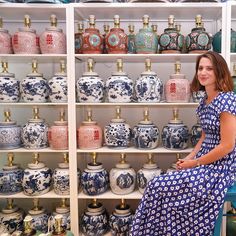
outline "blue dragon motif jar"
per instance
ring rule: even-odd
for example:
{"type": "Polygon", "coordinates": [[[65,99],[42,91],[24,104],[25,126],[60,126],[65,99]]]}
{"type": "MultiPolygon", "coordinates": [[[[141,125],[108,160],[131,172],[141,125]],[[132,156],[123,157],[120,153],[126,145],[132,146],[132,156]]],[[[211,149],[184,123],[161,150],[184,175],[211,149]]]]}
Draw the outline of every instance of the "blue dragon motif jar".
{"type": "Polygon", "coordinates": [[[24,171],[23,179],[22,183],[24,194],[30,196],[35,196],[42,195],[48,192],[50,189],[51,184],[52,180],[52,170],[47,167],[46,167],[44,163],[40,162],[39,161],[39,153],[34,153],[33,156],[33,163],[29,163],[27,168],[24,171]]]}
{"type": "Polygon", "coordinates": [[[7,103],[14,102],[18,102],[20,99],[20,81],[16,79],[15,80],[15,76],[13,73],[9,73],[8,70],[8,63],[6,62],[2,62],[2,66],[3,70],[1,74],[0,72],[0,102],[7,103]]]}
{"type": "Polygon", "coordinates": [[[103,81],[98,75],[97,73],[93,71],[94,65],[94,60],[90,57],[87,62],[88,70],[87,72],[83,73],[82,77],[78,79],[76,83],[77,93],[77,102],[94,103],[99,103],[103,102],[104,99],[105,85],[103,81]]]}
{"type": "Polygon", "coordinates": [[[22,187],[23,171],[19,166],[13,163],[14,156],[13,153],[8,153],[8,165],[4,166],[2,171],[0,171],[0,194],[7,195],[9,195],[17,193],[22,191],[23,189],[22,187]]]}
{"type": "Polygon", "coordinates": [[[134,191],[136,183],[136,175],[135,170],[131,167],[129,163],[126,162],[125,157],[126,157],[124,153],[122,153],[120,158],[120,162],[116,164],[115,168],[112,168],[109,175],[110,182],[110,186],[113,193],[117,194],[122,195],[128,194],[134,191]]]}
{"type": "Polygon", "coordinates": [[[108,232],[109,226],[109,219],[108,214],[106,210],[103,206],[102,203],[96,201],[98,200],[94,199],[93,198],[92,203],[89,204],[87,208],[87,211],[82,214],[81,218],[81,222],[82,232],[87,236],[103,236],[108,232]]]}
{"type": "Polygon", "coordinates": [[[163,127],[162,134],[162,143],[164,147],[164,148],[171,149],[175,149],[180,150],[185,149],[188,147],[189,131],[187,126],[183,124],[183,122],[182,121],[178,119],[178,109],[173,109],[173,114],[174,118],[171,120],[169,122],[166,126],[163,127]]]}
{"type": "Polygon", "coordinates": [[[121,59],[117,59],[117,71],[112,73],[112,75],[106,82],[106,89],[108,102],[115,103],[127,103],[132,101],[133,97],[134,89],[134,85],[133,80],[128,77],[127,73],[123,72],[123,60],[121,59]]]}
{"type": "Polygon", "coordinates": [[[190,132],[190,140],[193,147],[196,146],[196,145],[200,139],[202,134],[202,129],[199,119],[198,119],[196,124],[193,125],[190,132]]]}
{"type": "Polygon", "coordinates": [[[82,172],[81,177],[81,185],[84,193],[92,196],[101,194],[107,191],[109,187],[109,177],[108,173],[103,167],[102,163],[97,162],[97,154],[93,152],[92,157],[93,161],[92,162],[87,164],[87,168],[82,172]]]}

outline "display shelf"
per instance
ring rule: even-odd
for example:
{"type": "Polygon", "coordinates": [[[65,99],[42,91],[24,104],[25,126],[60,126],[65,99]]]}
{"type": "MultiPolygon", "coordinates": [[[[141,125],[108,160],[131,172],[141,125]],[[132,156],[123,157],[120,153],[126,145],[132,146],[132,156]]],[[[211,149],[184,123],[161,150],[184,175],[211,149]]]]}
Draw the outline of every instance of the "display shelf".
{"type": "Polygon", "coordinates": [[[40,149],[30,149],[22,148],[17,148],[19,149],[2,150],[0,150],[0,153],[6,153],[10,152],[19,153],[36,153],[34,152],[41,153],[65,153],[70,151],[68,150],[56,150],[48,148],[40,149]]]}
{"type": "Polygon", "coordinates": [[[17,103],[0,103],[0,106],[4,107],[5,106],[15,106],[19,107],[17,106],[21,107],[28,106],[26,107],[31,106],[45,106],[49,107],[54,106],[63,106],[63,107],[68,105],[68,103],[53,103],[49,102],[45,103],[31,103],[19,102],[17,103]]]}

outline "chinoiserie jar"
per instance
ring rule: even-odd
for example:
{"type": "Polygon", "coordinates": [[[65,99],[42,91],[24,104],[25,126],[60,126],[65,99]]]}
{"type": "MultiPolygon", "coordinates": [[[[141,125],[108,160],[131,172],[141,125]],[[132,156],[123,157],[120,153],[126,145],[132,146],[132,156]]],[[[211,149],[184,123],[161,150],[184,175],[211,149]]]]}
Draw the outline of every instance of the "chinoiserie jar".
{"type": "Polygon", "coordinates": [[[185,103],[189,102],[190,98],[190,84],[188,80],[186,79],[185,75],[180,73],[181,67],[180,61],[179,63],[178,60],[175,64],[175,74],[171,74],[170,77],[170,79],[166,82],[165,89],[165,93],[167,102],[180,103],[182,102],[185,103]]]}
{"type": "Polygon", "coordinates": [[[189,53],[204,53],[211,49],[212,43],[212,35],[207,32],[203,26],[202,17],[201,15],[197,15],[195,19],[196,27],[192,29],[191,33],[187,35],[186,39],[186,43],[187,49],[189,53]]]}
{"type": "Polygon", "coordinates": [[[123,71],[123,60],[121,59],[117,59],[117,71],[112,73],[111,77],[107,79],[106,84],[106,89],[108,102],[115,103],[126,103],[131,102],[133,98],[134,88],[134,84],[133,80],[128,77],[127,73],[123,71]]]}
{"type": "Polygon", "coordinates": [[[107,48],[109,54],[126,54],[128,50],[128,38],[123,29],[121,28],[120,27],[120,19],[119,15],[115,15],[114,18],[114,28],[112,28],[106,38],[106,42],[107,48]]]}
{"type": "Polygon", "coordinates": [[[13,233],[15,231],[24,229],[23,228],[23,223],[24,213],[22,209],[21,209],[17,206],[13,204],[13,200],[9,198],[7,200],[7,205],[1,210],[0,215],[0,225],[4,225],[8,231],[9,233],[13,233]]]}
{"type": "Polygon", "coordinates": [[[233,68],[233,73],[232,77],[234,86],[234,92],[236,95],[236,63],[234,63],[233,68]]]}
{"type": "Polygon", "coordinates": [[[108,52],[108,49],[106,43],[106,38],[109,33],[110,27],[108,24],[104,24],[103,29],[104,27],[103,42],[103,49],[102,53],[105,54],[109,53],[108,52]]]}
{"type": "Polygon", "coordinates": [[[148,15],[144,15],[142,19],[143,19],[143,28],[139,30],[139,31],[135,36],[135,41],[136,53],[141,54],[153,54],[157,53],[158,44],[158,40],[157,35],[149,25],[149,17],[148,15]]]}
{"type": "Polygon", "coordinates": [[[87,62],[88,70],[87,72],[83,73],[82,77],[78,79],[76,83],[77,93],[77,98],[78,102],[91,103],[99,103],[103,102],[104,99],[105,85],[103,81],[95,71],[94,73],[94,60],[90,57],[87,62]]]}
{"type": "Polygon", "coordinates": [[[159,143],[159,135],[160,133],[158,128],[153,122],[149,120],[149,111],[150,110],[146,109],[144,111],[144,119],[137,124],[133,129],[133,138],[135,147],[141,149],[153,149],[157,147],[159,143]]]}
{"type": "Polygon", "coordinates": [[[2,62],[2,66],[3,70],[1,74],[0,72],[0,102],[6,103],[11,102],[18,102],[20,98],[20,84],[19,80],[15,79],[15,75],[13,73],[9,73],[8,70],[8,63],[6,62],[2,62]]]}
{"type": "Polygon", "coordinates": [[[91,203],[87,205],[87,210],[82,214],[81,219],[81,224],[82,232],[83,232],[85,236],[103,236],[108,232],[109,226],[109,219],[108,214],[102,203],[96,201],[98,200],[94,199],[93,199],[91,203]]]}
{"type": "Polygon", "coordinates": [[[66,52],[66,36],[63,32],[63,30],[57,27],[57,19],[56,15],[52,14],[50,17],[51,26],[47,28],[46,29],[40,36],[40,47],[42,54],[65,54],[66,52]]]}
{"type": "Polygon", "coordinates": [[[66,103],[67,101],[68,95],[67,76],[66,71],[65,73],[66,67],[66,65],[64,60],[61,60],[60,63],[60,72],[55,74],[48,82],[49,90],[49,97],[51,102],[54,103],[66,103]]]}
{"type": "Polygon", "coordinates": [[[79,148],[84,150],[95,149],[102,147],[103,136],[102,129],[97,123],[97,122],[92,120],[92,111],[88,109],[87,112],[87,120],[82,122],[81,126],[78,128],[77,133],[77,143],[79,148]]]}
{"type": "Polygon", "coordinates": [[[61,214],[57,214],[54,218],[55,220],[53,233],[52,231],[51,236],[57,235],[58,236],[58,235],[61,236],[72,236],[74,235],[71,231],[64,229],[62,225],[63,223],[63,216],[61,214]]]}
{"type": "Polygon", "coordinates": [[[148,183],[148,182],[156,176],[158,176],[162,174],[162,171],[153,160],[153,156],[150,152],[148,155],[148,161],[143,166],[139,171],[138,169],[137,176],[137,183],[139,191],[143,194],[148,183]]]}
{"type": "Polygon", "coordinates": [[[201,137],[202,133],[202,129],[199,119],[198,119],[196,124],[193,125],[190,132],[190,140],[193,147],[197,144],[201,137]]]}
{"type": "Polygon", "coordinates": [[[17,125],[15,121],[11,121],[11,115],[10,111],[6,111],[8,110],[4,111],[5,120],[4,122],[0,122],[0,149],[4,150],[11,149],[15,149],[21,147],[21,127],[17,125]]]}
{"type": "Polygon", "coordinates": [[[206,95],[206,91],[204,90],[200,90],[196,91],[193,91],[192,94],[193,102],[199,103],[206,95]]]}
{"type": "Polygon", "coordinates": [[[23,101],[26,102],[30,103],[31,102],[38,103],[42,103],[47,102],[47,101],[49,94],[49,88],[47,80],[42,77],[44,76],[40,73],[38,73],[38,64],[36,60],[33,60],[32,63],[32,73],[29,73],[26,77],[26,78],[21,81],[21,89],[23,101]]]}
{"type": "Polygon", "coordinates": [[[120,162],[116,164],[114,168],[111,169],[109,176],[110,181],[110,185],[112,192],[116,194],[123,195],[128,194],[134,191],[136,183],[136,175],[135,171],[126,160],[125,161],[126,156],[123,152],[120,157],[120,162]]]}
{"type": "Polygon", "coordinates": [[[109,186],[109,177],[108,173],[103,167],[102,163],[98,162],[97,161],[97,154],[93,152],[92,157],[93,161],[92,162],[87,164],[87,168],[82,172],[81,177],[81,185],[84,193],[92,196],[97,195],[98,195],[107,191],[109,186]]]}
{"type": "Polygon", "coordinates": [[[0,48],[0,54],[12,54],[13,52],[12,44],[12,40],[11,36],[8,31],[9,30],[4,29],[3,26],[3,21],[1,16],[0,18],[0,43],[1,41],[0,48]]]}
{"type": "Polygon", "coordinates": [[[129,236],[132,224],[133,219],[133,215],[131,211],[130,206],[127,204],[126,203],[124,199],[122,199],[120,204],[116,206],[114,211],[112,213],[109,218],[109,223],[111,230],[112,235],[115,236],[119,235],[122,236],[129,236]]]}
{"type": "Polygon", "coordinates": [[[24,147],[28,149],[39,149],[48,147],[48,125],[44,120],[39,117],[39,110],[36,106],[34,109],[33,107],[33,118],[28,120],[28,122],[22,127],[21,136],[22,142],[24,147]]]}
{"type": "Polygon", "coordinates": [[[12,40],[13,49],[15,54],[38,54],[40,53],[39,38],[34,29],[30,28],[31,24],[31,20],[29,15],[25,15],[24,18],[24,25],[26,25],[22,28],[19,28],[17,32],[13,35],[12,40]]]}
{"type": "Polygon", "coordinates": [[[82,53],[85,54],[100,54],[102,53],[103,45],[103,39],[101,35],[99,30],[96,28],[95,27],[95,22],[96,20],[94,15],[90,15],[89,18],[89,28],[86,28],[84,34],[83,32],[82,45],[82,53]]]}
{"type": "Polygon", "coordinates": [[[161,102],[163,94],[163,83],[162,81],[157,75],[154,71],[151,71],[151,61],[148,57],[145,61],[145,71],[141,73],[141,75],[136,81],[135,85],[135,89],[137,100],[138,102],[145,103],[157,102],[161,102]]]}
{"type": "Polygon", "coordinates": [[[168,26],[160,36],[159,40],[160,48],[160,52],[163,53],[181,53],[184,43],[184,36],[178,32],[178,31],[175,26],[175,20],[174,15],[169,15],[168,20],[168,26]]]}
{"type": "Polygon", "coordinates": [[[112,119],[110,123],[104,127],[104,137],[106,146],[110,148],[125,148],[129,147],[132,133],[131,128],[129,124],[125,123],[125,120],[121,118],[121,111],[120,107],[117,107],[116,110],[116,118],[112,119]]]}
{"type": "Polygon", "coordinates": [[[49,192],[52,180],[52,170],[45,166],[45,164],[39,161],[39,153],[34,153],[33,156],[33,162],[28,164],[28,168],[25,169],[24,172],[22,184],[23,188],[24,194],[28,196],[37,196],[42,195],[48,192],[49,192]]]}
{"type": "Polygon", "coordinates": [[[8,165],[3,166],[2,172],[1,170],[0,173],[0,195],[9,195],[17,193],[22,191],[23,190],[22,188],[23,170],[17,165],[13,163],[14,155],[13,153],[9,153],[7,154],[8,158],[8,165]]]}
{"type": "Polygon", "coordinates": [[[135,38],[134,29],[134,25],[131,24],[127,27],[129,28],[128,43],[128,54],[134,54],[136,53],[135,38]]]}
{"type": "Polygon", "coordinates": [[[84,24],[81,22],[79,22],[78,25],[78,31],[79,32],[75,33],[75,53],[77,54],[81,54],[82,52],[83,42],[83,38],[84,24]]]}
{"type": "Polygon", "coordinates": [[[173,109],[173,119],[169,121],[169,123],[165,126],[163,127],[162,134],[162,141],[164,148],[171,149],[175,149],[179,150],[186,149],[188,146],[189,131],[187,126],[183,124],[183,123],[178,117],[178,109],[173,109]]]}

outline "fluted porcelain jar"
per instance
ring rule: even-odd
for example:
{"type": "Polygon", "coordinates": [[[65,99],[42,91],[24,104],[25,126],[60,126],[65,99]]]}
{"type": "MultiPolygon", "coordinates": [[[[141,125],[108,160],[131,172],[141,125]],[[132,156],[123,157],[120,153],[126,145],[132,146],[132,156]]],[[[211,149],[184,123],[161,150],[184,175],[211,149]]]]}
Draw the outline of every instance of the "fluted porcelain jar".
{"type": "Polygon", "coordinates": [[[7,205],[1,210],[0,215],[0,225],[4,225],[10,234],[17,230],[22,230],[23,228],[23,221],[24,213],[22,209],[21,209],[17,206],[13,204],[13,200],[9,198],[7,200],[7,205]]]}
{"type": "Polygon", "coordinates": [[[157,53],[158,44],[158,40],[157,35],[149,25],[149,17],[148,15],[144,15],[142,19],[143,19],[143,28],[139,30],[139,32],[135,35],[135,39],[136,53],[139,54],[153,54],[157,53]]]}
{"type": "Polygon", "coordinates": [[[47,28],[46,29],[40,36],[40,47],[42,54],[65,54],[66,52],[66,36],[63,32],[63,30],[57,27],[57,19],[56,15],[52,14],[50,17],[51,26],[47,28]]]}
{"type": "Polygon", "coordinates": [[[126,204],[124,199],[121,199],[121,203],[115,207],[115,209],[112,213],[109,218],[109,223],[111,230],[112,235],[115,236],[119,235],[122,236],[129,236],[132,224],[133,219],[133,215],[131,211],[130,206],[127,204],[126,204]]]}
{"type": "Polygon", "coordinates": [[[95,27],[95,22],[96,20],[94,15],[90,15],[89,18],[89,28],[86,28],[84,33],[83,34],[82,54],[100,54],[102,53],[103,45],[103,39],[101,35],[99,30],[96,28],[95,27]]]}
{"type": "Polygon", "coordinates": [[[109,226],[109,221],[108,214],[106,210],[103,206],[102,203],[96,201],[98,200],[94,199],[93,199],[91,203],[87,205],[87,210],[82,214],[81,219],[81,223],[82,231],[85,236],[103,236],[108,232],[109,226]]]}
{"type": "Polygon", "coordinates": [[[145,109],[144,112],[144,119],[137,124],[133,129],[133,134],[134,144],[136,148],[143,149],[153,149],[157,147],[159,143],[159,135],[160,133],[158,128],[153,122],[149,120],[149,113],[148,109],[145,109]]]}
{"type": "Polygon", "coordinates": [[[198,119],[196,124],[193,125],[190,131],[190,140],[193,147],[196,146],[196,145],[200,139],[202,134],[202,129],[199,119],[198,119]]]}
{"type": "Polygon", "coordinates": [[[126,54],[128,50],[128,38],[123,29],[121,28],[120,27],[120,19],[119,15],[115,15],[114,18],[114,26],[110,31],[106,38],[106,43],[107,49],[109,54],[126,54]]]}
{"type": "Polygon", "coordinates": [[[234,92],[236,95],[236,63],[234,63],[233,68],[233,73],[232,77],[234,86],[234,92]]]}
{"type": "Polygon", "coordinates": [[[11,121],[11,114],[9,110],[5,110],[7,111],[4,111],[5,120],[4,122],[0,122],[0,149],[4,150],[11,149],[15,149],[21,147],[21,127],[17,125],[15,121],[11,121]]]}
{"type": "Polygon", "coordinates": [[[22,128],[21,132],[21,136],[22,142],[24,147],[28,149],[39,149],[48,147],[48,125],[44,120],[39,117],[39,110],[36,106],[34,109],[33,107],[33,118],[28,120],[28,121],[22,128]]]}
{"type": "Polygon", "coordinates": [[[137,100],[137,101],[142,103],[155,102],[159,102],[162,100],[163,92],[163,83],[162,81],[157,75],[154,71],[151,71],[151,61],[148,57],[145,61],[145,67],[146,67],[145,71],[141,73],[141,75],[136,81],[135,85],[135,89],[137,100]]]}
{"type": "Polygon", "coordinates": [[[77,93],[77,98],[78,102],[89,103],[98,103],[103,102],[104,99],[105,85],[103,81],[96,72],[93,71],[94,67],[94,60],[90,57],[87,62],[88,70],[87,72],[83,73],[82,77],[78,79],[76,83],[77,93]]]}
{"type": "Polygon", "coordinates": [[[43,75],[37,71],[38,69],[38,64],[36,60],[33,60],[32,63],[32,73],[29,73],[26,77],[26,78],[21,81],[21,88],[22,98],[24,102],[28,102],[29,103],[31,102],[38,103],[36,102],[41,103],[47,102],[47,101],[49,94],[49,88],[47,80],[43,78],[43,75]]]}
{"type": "Polygon", "coordinates": [[[3,61],[2,62],[2,66],[3,70],[1,74],[0,72],[0,102],[6,103],[11,102],[18,102],[20,98],[20,84],[19,80],[15,79],[15,75],[13,73],[9,73],[8,70],[8,63],[3,61]]]}
{"type": "Polygon", "coordinates": [[[190,84],[188,80],[186,79],[185,75],[180,73],[181,67],[181,66],[180,62],[176,62],[175,65],[175,74],[171,74],[170,77],[170,79],[166,82],[165,89],[166,101],[168,102],[179,103],[183,102],[185,103],[189,102],[190,98],[190,84]]]}
{"type": "Polygon", "coordinates": [[[141,169],[137,171],[137,183],[139,191],[143,194],[148,183],[148,182],[156,176],[158,176],[162,174],[162,171],[153,160],[153,157],[151,153],[149,154],[148,155],[148,159],[147,163],[145,163],[141,169]]]}
{"type": "Polygon", "coordinates": [[[104,27],[103,42],[103,49],[102,53],[105,54],[109,53],[108,52],[108,49],[106,43],[106,38],[109,32],[110,28],[111,27],[107,24],[104,24],[103,29],[104,27]]]}
{"type": "Polygon", "coordinates": [[[1,41],[0,46],[0,54],[12,54],[13,52],[12,44],[12,40],[11,36],[8,31],[9,30],[4,29],[3,26],[3,21],[1,16],[0,18],[0,43],[1,41]]]}
{"type": "Polygon", "coordinates": [[[81,54],[82,52],[83,42],[83,38],[84,24],[81,22],[79,22],[78,25],[78,31],[79,32],[75,33],[75,53],[77,54],[81,54]]]}
{"type": "Polygon", "coordinates": [[[92,162],[87,164],[87,168],[82,172],[81,177],[81,185],[84,193],[91,196],[98,195],[107,191],[109,186],[109,177],[108,173],[103,167],[102,163],[100,163],[96,161],[97,157],[97,154],[93,152],[92,157],[93,161],[92,162]]]}
{"type": "Polygon", "coordinates": [[[77,143],[79,148],[82,149],[86,150],[91,149],[96,149],[102,147],[102,142],[103,140],[102,135],[102,131],[101,127],[97,124],[97,122],[92,120],[92,111],[88,109],[87,112],[87,120],[82,122],[81,126],[79,127],[77,131],[77,135],[78,139],[77,138],[78,143],[77,143]]]}
{"type": "Polygon", "coordinates": [[[131,135],[132,133],[131,128],[129,124],[125,123],[125,120],[121,118],[121,112],[120,107],[117,107],[116,110],[116,118],[111,120],[111,122],[107,125],[104,128],[104,137],[106,146],[110,148],[125,148],[129,147],[131,139],[131,135]]]}
{"type": "Polygon", "coordinates": [[[165,148],[170,149],[180,150],[185,149],[188,147],[188,143],[189,133],[188,127],[178,118],[178,109],[173,109],[173,119],[169,121],[169,123],[165,126],[163,127],[162,134],[162,143],[165,148]]]}
{"type": "Polygon", "coordinates": [[[53,233],[52,231],[51,236],[57,235],[58,236],[58,235],[61,236],[72,236],[74,235],[71,231],[64,229],[62,225],[63,223],[63,216],[61,214],[57,214],[54,218],[55,220],[53,233]]]}
{"type": "Polygon", "coordinates": [[[13,163],[14,155],[13,153],[8,153],[8,165],[3,166],[3,168],[0,172],[0,195],[9,195],[17,193],[23,191],[22,186],[23,170],[17,165],[13,163]]]}
{"type": "Polygon", "coordinates": [[[22,184],[24,194],[28,196],[37,196],[42,195],[48,192],[50,189],[51,184],[52,180],[52,170],[45,166],[45,164],[39,161],[39,153],[34,153],[33,156],[33,162],[28,164],[28,168],[25,169],[24,172],[22,184]]]}
{"type": "Polygon", "coordinates": [[[121,59],[117,59],[117,71],[112,73],[111,77],[107,79],[106,84],[106,89],[108,102],[115,103],[126,103],[131,102],[133,98],[134,88],[134,84],[133,80],[128,77],[127,73],[123,71],[123,60],[121,59]]]}
{"type": "Polygon", "coordinates": [[[40,53],[39,38],[34,29],[30,28],[31,24],[31,20],[29,15],[25,15],[24,18],[24,27],[17,30],[19,31],[15,33],[12,38],[12,43],[13,49],[15,54],[38,54],[40,53]]]}
{"type": "Polygon", "coordinates": [[[192,94],[193,102],[199,103],[206,95],[206,91],[204,90],[201,90],[197,91],[193,91],[192,94]]]}
{"type": "Polygon", "coordinates": [[[128,43],[128,54],[134,54],[136,53],[135,38],[134,29],[134,25],[131,25],[131,24],[127,27],[129,28],[128,43]]]}
{"type": "Polygon", "coordinates": [[[129,163],[126,162],[125,157],[126,157],[124,153],[122,153],[120,157],[120,162],[116,164],[114,168],[111,169],[109,176],[110,181],[110,185],[112,192],[116,194],[123,195],[128,194],[134,191],[136,183],[136,175],[135,170],[131,167],[129,163]]]}
{"type": "Polygon", "coordinates": [[[211,49],[212,43],[212,36],[210,33],[206,32],[205,28],[203,26],[202,17],[201,15],[197,15],[195,19],[196,27],[192,29],[191,33],[187,35],[186,39],[186,43],[187,49],[189,53],[204,53],[211,49]]]}

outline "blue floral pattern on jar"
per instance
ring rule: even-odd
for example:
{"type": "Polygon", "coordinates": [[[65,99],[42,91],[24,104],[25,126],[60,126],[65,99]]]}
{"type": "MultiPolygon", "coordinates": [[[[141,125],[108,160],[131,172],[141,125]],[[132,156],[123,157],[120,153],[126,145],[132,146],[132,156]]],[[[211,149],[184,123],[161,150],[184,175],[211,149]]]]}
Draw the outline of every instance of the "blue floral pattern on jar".
{"type": "Polygon", "coordinates": [[[190,140],[193,147],[197,144],[201,137],[202,133],[202,128],[200,124],[198,123],[194,125],[193,125],[190,132],[190,140]]]}
{"type": "Polygon", "coordinates": [[[194,92],[192,93],[193,101],[194,102],[198,103],[206,96],[206,92],[202,90],[198,90],[200,91],[194,92]]]}
{"type": "MultiPolygon", "coordinates": [[[[32,218],[32,226],[34,229],[43,233],[47,233],[48,229],[48,220],[50,215],[45,212],[38,214],[30,214],[29,212],[29,214],[32,218]]],[[[32,211],[33,213],[33,210],[32,211]]]]}

